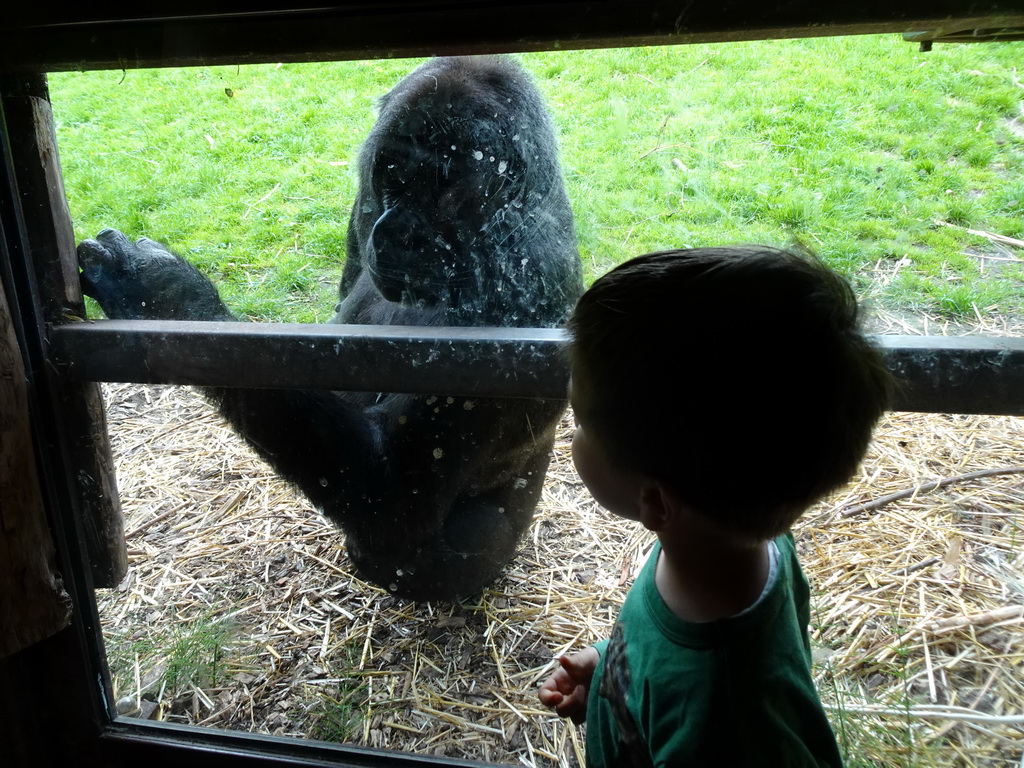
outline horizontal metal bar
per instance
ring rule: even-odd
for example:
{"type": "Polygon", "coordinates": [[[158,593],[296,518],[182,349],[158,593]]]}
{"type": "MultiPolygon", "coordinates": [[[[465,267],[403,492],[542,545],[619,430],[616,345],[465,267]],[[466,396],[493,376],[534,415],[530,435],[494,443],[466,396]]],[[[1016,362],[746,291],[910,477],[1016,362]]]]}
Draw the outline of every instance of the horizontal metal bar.
{"type": "Polygon", "coordinates": [[[0,18],[0,66],[11,71],[44,71],[354,59],[381,57],[672,44],[877,33],[936,32],[1021,27],[1024,14],[1015,0],[901,0],[858,0],[765,2],[761,0],[734,0],[729,4],[649,0],[569,0],[497,2],[487,0],[393,1],[376,3],[352,2],[289,8],[282,3],[196,4],[148,3],[128,20],[113,18],[89,4],[38,7],[19,3],[0,18]]]}
{"type": "Polygon", "coordinates": [[[877,336],[876,340],[886,355],[888,365],[899,385],[894,404],[894,410],[953,413],[974,413],[1008,415],[1024,415],[1024,339],[1000,337],[877,336]]]}
{"type": "Polygon", "coordinates": [[[559,352],[565,340],[561,330],[504,328],[435,328],[388,326],[148,321],[98,321],[55,326],[49,335],[55,363],[70,378],[87,380],[276,388],[294,387],[375,392],[384,391],[488,396],[564,398],[569,369],[559,352]]]}
{"type": "MultiPolygon", "coordinates": [[[[279,388],[299,387],[357,391],[390,391],[485,396],[563,398],[568,376],[564,331],[554,329],[379,327],[375,326],[144,321],[97,321],[54,326],[50,333],[52,361],[65,376],[78,380],[279,388]]],[[[1024,338],[875,336],[899,384],[894,410],[1024,415],[1024,338]]]]}

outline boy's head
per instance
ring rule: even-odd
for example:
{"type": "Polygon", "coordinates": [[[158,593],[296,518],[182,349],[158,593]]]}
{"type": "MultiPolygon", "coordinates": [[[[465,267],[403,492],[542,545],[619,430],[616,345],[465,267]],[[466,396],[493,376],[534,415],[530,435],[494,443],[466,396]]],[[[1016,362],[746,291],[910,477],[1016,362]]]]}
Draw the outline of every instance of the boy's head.
{"type": "Polygon", "coordinates": [[[786,531],[807,507],[848,480],[864,455],[873,427],[888,403],[891,386],[881,355],[859,331],[857,301],[847,283],[813,256],[755,246],[682,250],[648,254],[622,264],[597,280],[579,301],[569,321],[573,408],[590,441],[598,445],[612,467],[654,478],[673,491],[683,503],[722,530],[748,540],[765,540],[786,531]]]}

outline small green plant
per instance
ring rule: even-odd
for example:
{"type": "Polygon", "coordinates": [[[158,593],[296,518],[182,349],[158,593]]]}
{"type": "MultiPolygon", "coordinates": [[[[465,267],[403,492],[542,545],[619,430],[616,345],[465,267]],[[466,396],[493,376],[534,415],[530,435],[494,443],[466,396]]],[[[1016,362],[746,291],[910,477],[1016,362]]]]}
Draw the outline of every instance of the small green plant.
{"type": "Polygon", "coordinates": [[[112,676],[121,692],[134,691],[138,682],[144,690],[136,693],[158,694],[162,691],[172,694],[190,685],[215,686],[224,678],[224,666],[228,654],[227,647],[231,634],[229,622],[213,614],[205,614],[198,617],[173,623],[172,629],[162,632],[121,637],[111,633],[107,635],[107,657],[112,676]]]}
{"type": "Polygon", "coordinates": [[[343,658],[333,660],[331,675],[340,679],[333,691],[321,693],[322,697],[311,710],[311,723],[309,735],[319,740],[340,743],[352,742],[360,739],[364,713],[368,703],[369,690],[365,681],[353,673],[357,668],[358,651],[345,645],[342,649],[334,651],[343,658]]]}
{"type": "Polygon", "coordinates": [[[174,690],[191,684],[216,686],[223,677],[225,647],[229,633],[226,623],[213,616],[203,616],[174,630],[164,650],[167,665],[165,679],[170,689],[174,690]]]}
{"type": "Polygon", "coordinates": [[[362,717],[367,693],[365,684],[360,683],[350,686],[341,683],[334,694],[325,694],[312,713],[313,723],[310,729],[310,736],[318,740],[339,743],[347,743],[356,741],[361,737],[362,717]]]}

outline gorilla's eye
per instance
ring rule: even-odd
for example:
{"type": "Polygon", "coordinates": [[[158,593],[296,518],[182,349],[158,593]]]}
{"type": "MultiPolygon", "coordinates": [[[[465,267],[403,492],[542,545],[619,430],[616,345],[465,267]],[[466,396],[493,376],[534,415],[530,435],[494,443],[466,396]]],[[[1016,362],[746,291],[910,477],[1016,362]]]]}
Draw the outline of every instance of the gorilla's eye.
{"type": "Polygon", "coordinates": [[[383,187],[392,189],[403,188],[416,182],[417,177],[423,174],[425,168],[430,170],[432,183],[436,166],[433,155],[425,148],[412,143],[407,144],[389,148],[389,150],[378,155],[376,172],[379,182],[383,187]]]}
{"type": "Polygon", "coordinates": [[[388,162],[382,166],[383,174],[383,179],[389,182],[404,181],[406,175],[403,168],[397,162],[388,162]]]}

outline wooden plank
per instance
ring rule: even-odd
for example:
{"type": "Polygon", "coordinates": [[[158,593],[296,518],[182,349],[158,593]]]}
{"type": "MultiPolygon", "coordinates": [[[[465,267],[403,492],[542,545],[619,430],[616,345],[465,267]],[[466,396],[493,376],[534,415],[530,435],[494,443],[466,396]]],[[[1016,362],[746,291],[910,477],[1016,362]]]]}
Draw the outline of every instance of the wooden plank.
{"type": "Polygon", "coordinates": [[[1010,0],[905,0],[901,2],[841,0],[829,4],[808,0],[772,3],[761,0],[734,0],[728,4],[648,0],[476,2],[352,2],[294,10],[277,3],[179,5],[164,3],[138,8],[130,20],[119,20],[88,4],[44,8],[26,3],[7,11],[0,23],[0,64],[10,71],[43,71],[356,59],[382,57],[694,43],[854,34],[930,32],[936,36],[978,28],[995,29],[1024,27],[1024,9],[1010,0]]]}
{"type": "MultiPolygon", "coordinates": [[[[4,113],[12,150],[16,157],[16,178],[36,280],[40,290],[42,317],[47,322],[62,322],[73,316],[84,316],[84,304],[79,283],[73,231],[66,202],[45,78],[40,76],[7,77],[2,81],[4,113]]],[[[68,431],[74,456],[82,526],[96,587],[115,587],[128,569],[121,509],[101,393],[95,382],[61,381],[57,389],[61,420],[68,431]]]]}
{"type": "MultiPolygon", "coordinates": [[[[52,328],[50,338],[56,365],[70,379],[270,388],[292,387],[510,397],[563,398],[568,377],[564,331],[547,329],[415,328],[326,325],[141,321],[95,321],[52,328]]],[[[900,384],[893,410],[1024,415],[1024,338],[877,336],[876,340],[900,384]]]]}
{"type": "Polygon", "coordinates": [[[54,634],[70,623],[70,599],[64,590],[55,562],[55,552],[41,495],[33,442],[24,362],[16,339],[6,292],[0,288],[0,433],[4,437],[0,442],[0,553],[0,659],[54,634]]]}

